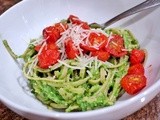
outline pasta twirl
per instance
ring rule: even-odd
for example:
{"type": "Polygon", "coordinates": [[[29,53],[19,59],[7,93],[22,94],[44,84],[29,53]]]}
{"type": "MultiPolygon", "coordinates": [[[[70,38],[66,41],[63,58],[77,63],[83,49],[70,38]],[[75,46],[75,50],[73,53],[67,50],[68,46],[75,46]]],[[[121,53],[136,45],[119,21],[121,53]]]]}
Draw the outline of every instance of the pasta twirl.
{"type": "Polygon", "coordinates": [[[29,84],[32,92],[39,101],[51,108],[63,110],[67,112],[76,111],[84,111],[91,110],[115,104],[115,103],[118,98],[124,91],[120,83],[121,79],[126,75],[130,65],[129,57],[130,53],[133,49],[139,49],[140,47],[138,42],[129,30],[119,29],[115,28],[103,30],[99,28],[90,28],[87,23],[75,18],[80,21],[77,23],[72,19],[65,20],[52,26],[46,27],[43,31],[42,39],[35,39],[31,41],[26,51],[22,55],[18,56],[13,53],[5,40],[4,43],[6,47],[15,57],[15,59],[24,59],[23,70],[24,76],[29,80],[29,84]],[[50,32],[46,31],[49,30],[50,32]]]}

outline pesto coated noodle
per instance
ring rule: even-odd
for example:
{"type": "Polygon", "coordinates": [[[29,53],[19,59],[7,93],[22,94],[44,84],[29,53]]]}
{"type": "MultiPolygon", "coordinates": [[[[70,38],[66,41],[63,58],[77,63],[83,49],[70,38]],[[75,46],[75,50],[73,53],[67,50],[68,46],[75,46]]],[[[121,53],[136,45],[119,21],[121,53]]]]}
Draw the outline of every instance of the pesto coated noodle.
{"type": "MultiPolygon", "coordinates": [[[[67,112],[76,111],[84,111],[96,109],[103,107],[108,106],[114,105],[117,100],[124,92],[120,84],[121,79],[127,74],[128,69],[130,65],[129,56],[130,52],[134,49],[139,49],[140,47],[138,42],[129,30],[115,28],[102,30],[101,28],[90,28],[87,23],[82,21],[77,18],[70,18],[54,25],[44,29],[42,37],[38,39],[31,40],[29,45],[24,54],[18,56],[13,53],[11,49],[9,50],[16,59],[24,59],[23,72],[24,76],[29,80],[29,86],[31,90],[35,97],[50,108],[56,109],[63,110],[67,112]],[[110,41],[114,35],[118,35],[123,39],[123,43],[120,47],[120,51],[118,54],[114,52],[113,47],[111,50],[105,46],[110,46],[110,41]],[[106,39],[107,37],[107,42],[103,46],[107,49],[103,50],[102,46],[104,43],[103,38],[106,39]],[[51,31],[53,35],[47,33],[46,29],[51,31]],[[65,38],[73,40],[69,43],[65,38]],[[47,46],[53,43],[57,46],[47,46]],[[77,23],[74,21],[75,19],[81,21],[77,23]],[[58,30],[58,33],[54,32],[58,30]],[[96,37],[92,39],[94,35],[96,37]],[[103,51],[100,54],[99,51],[103,51]],[[91,38],[91,33],[93,36],[91,38]],[[58,26],[58,28],[54,29],[58,26]],[[51,58],[47,57],[50,56],[51,58]]],[[[4,41],[6,47],[9,48],[8,44],[4,41]]],[[[118,45],[114,41],[112,45],[118,45]]]]}

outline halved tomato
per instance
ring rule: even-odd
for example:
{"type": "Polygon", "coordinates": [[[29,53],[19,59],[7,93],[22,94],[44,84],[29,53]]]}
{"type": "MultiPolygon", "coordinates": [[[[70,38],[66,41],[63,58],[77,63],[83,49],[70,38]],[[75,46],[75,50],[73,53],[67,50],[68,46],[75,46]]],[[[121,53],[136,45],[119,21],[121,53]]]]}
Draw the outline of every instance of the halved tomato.
{"type": "Polygon", "coordinates": [[[66,39],[65,42],[65,48],[66,54],[69,59],[73,59],[76,58],[76,55],[79,55],[79,51],[78,50],[74,44],[72,39],[70,37],[66,39]]]}
{"type": "Polygon", "coordinates": [[[38,66],[41,68],[45,69],[52,65],[53,65],[58,62],[57,61],[59,58],[60,60],[60,52],[56,49],[46,49],[48,50],[43,50],[39,56],[38,54],[38,66]]]}
{"type": "Polygon", "coordinates": [[[136,75],[140,74],[138,75],[144,75],[144,70],[145,72],[144,67],[141,63],[137,63],[139,64],[131,65],[133,66],[129,67],[128,72],[128,74],[138,74],[136,75]]]}
{"type": "Polygon", "coordinates": [[[80,44],[82,45],[80,45],[82,49],[84,49],[88,51],[96,51],[104,48],[106,45],[108,41],[108,40],[107,36],[101,33],[96,33],[92,32],[91,34],[90,32],[89,38],[87,38],[83,41],[85,42],[80,44]]]}
{"type": "Polygon", "coordinates": [[[127,51],[124,51],[124,39],[119,35],[112,35],[111,40],[110,38],[109,45],[108,43],[106,47],[105,48],[106,52],[107,51],[112,55],[116,57],[121,57],[127,54],[127,51]]]}
{"type": "Polygon", "coordinates": [[[43,36],[45,40],[46,38],[47,43],[54,43],[61,37],[61,33],[65,31],[68,27],[68,25],[64,23],[60,23],[62,22],[58,23],[57,23],[53,26],[49,26],[44,29],[43,30],[43,36]]]}
{"type": "Polygon", "coordinates": [[[57,30],[61,33],[68,29],[68,27],[67,23],[65,23],[59,22],[61,23],[57,23],[54,25],[57,30]]]}
{"type": "MultiPolygon", "coordinates": [[[[57,49],[58,51],[58,46],[54,43],[49,43],[45,45],[43,49],[43,50],[50,49],[57,49]]],[[[40,49],[41,49],[42,45],[42,44],[35,46],[34,50],[35,49],[38,53],[40,49]]]]}
{"type": "Polygon", "coordinates": [[[59,30],[54,27],[56,26],[48,26],[50,27],[46,27],[43,31],[43,38],[46,39],[47,43],[55,43],[60,37],[60,31],[59,30]]]}
{"type": "Polygon", "coordinates": [[[90,28],[87,22],[81,21],[77,16],[71,15],[70,15],[68,19],[72,24],[81,25],[82,28],[85,29],[90,29],[90,28]]]}
{"type": "Polygon", "coordinates": [[[138,49],[133,49],[131,52],[130,57],[130,61],[133,66],[133,64],[142,63],[143,62],[145,58],[145,54],[144,50],[138,49]]]}
{"type": "Polygon", "coordinates": [[[81,24],[82,21],[76,16],[72,15],[70,15],[68,19],[72,24],[81,24]]]}
{"type": "Polygon", "coordinates": [[[142,75],[130,74],[132,75],[127,75],[122,78],[121,82],[120,82],[122,87],[127,93],[132,95],[135,94],[144,88],[146,85],[147,78],[143,75],[142,75]]]}
{"type": "Polygon", "coordinates": [[[95,51],[91,52],[92,57],[93,56],[97,56],[98,59],[104,61],[104,62],[108,60],[110,58],[110,54],[106,51],[102,50],[97,50],[99,51],[95,51]]]}
{"type": "Polygon", "coordinates": [[[47,44],[42,48],[42,45],[38,45],[34,47],[36,48],[33,48],[38,52],[39,52],[38,55],[38,66],[41,68],[45,69],[54,64],[58,62],[56,61],[60,58],[60,54],[58,46],[54,43],[50,43],[48,44],[47,44]],[[41,53],[40,51],[39,53],[40,49],[42,49],[41,51],[41,53]]]}

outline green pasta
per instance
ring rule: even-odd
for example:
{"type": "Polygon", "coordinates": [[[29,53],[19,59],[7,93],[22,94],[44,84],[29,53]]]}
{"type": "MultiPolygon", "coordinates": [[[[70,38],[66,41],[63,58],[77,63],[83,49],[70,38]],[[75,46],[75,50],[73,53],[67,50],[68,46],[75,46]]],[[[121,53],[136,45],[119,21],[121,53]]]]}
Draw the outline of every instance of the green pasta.
{"type": "MultiPolygon", "coordinates": [[[[121,93],[123,93],[123,89],[121,88],[120,81],[127,73],[129,66],[129,57],[127,54],[122,57],[117,58],[112,56],[108,61],[104,62],[95,58],[89,62],[84,66],[80,66],[81,60],[77,58],[71,60],[67,59],[62,62],[66,63],[64,64],[60,61],[46,69],[40,68],[37,64],[37,53],[34,48],[34,45],[32,45],[32,41],[26,51],[22,55],[18,56],[14,54],[8,45],[8,43],[4,40],[4,44],[8,49],[12,55],[15,59],[22,58],[25,62],[23,66],[23,71],[24,75],[29,81],[30,87],[32,91],[31,91],[35,96],[39,100],[50,108],[56,109],[63,110],[67,112],[76,111],[84,111],[96,109],[103,107],[108,106],[115,104],[121,93]]],[[[133,48],[139,48],[138,41],[134,37],[129,30],[115,29],[105,29],[106,34],[110,35],[111,34],[116,34],[121,35],[124,39],[125,48],[130,52],[133,48]]]]}

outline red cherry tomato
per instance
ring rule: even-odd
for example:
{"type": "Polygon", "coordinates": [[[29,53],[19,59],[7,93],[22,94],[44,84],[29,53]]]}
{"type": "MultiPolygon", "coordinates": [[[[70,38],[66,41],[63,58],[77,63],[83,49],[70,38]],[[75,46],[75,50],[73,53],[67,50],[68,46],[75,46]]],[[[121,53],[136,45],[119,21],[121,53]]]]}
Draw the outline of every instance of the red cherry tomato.
{"type": "Polygon", "coordinates": [[[69,59],[73,59],[76,58],[76,55],[79,55],[79,51],[78,50],[74,44],[72,39],[71,38],[67,38],[65,41],[65,49],[67,56],[69,59]]]}
{"type": "Polygon", "coordinates": [[[140,75],[144,75],[144,67],[141,63],[137,63],[139,64],[136,64],[132,66],[128,69],[128,74],[135,74],[140,75]]]}
{"type": "Polygon", "coordinates": [[[112,37],[109,42],[110,43],[106,46],[105,50],[109,52],[109,53],[115,57],[121,57],[127,54],[127,52],[122,50],[124,49],[124,42],[123,38],[119,35],[112,35],[112,37]]]}
{"type": "Polygon", "coordinates": [[[68,29],[68,25],[65,23],[60,23],[62,22],[58,23],[57,23],[54,25],[57,30],[61,33],[68,29]]]}
{"type": "Polygon", "coordinates": [[[142,63],[143,62],[145,58],[145,54],[144,50],[137,49],[133,49],[131,52],[130,57],[130,61],[133,66],[133,64],[142,63]]]}
{"type": "Polygon", "coordinates": [[[44,39],[48,40],[47,41],[47,43],[54,43],[61,37],[61,33],[65,31],[68,27],[67,24],[63,23],[57,23],[53,26],[50,26],[45,28],[43,31],[43,35],[44,39]]]}
{"type": "Polygon", "coordinates": [[[80,26],[84,29],[90,29],[90,28],[87,22],[82,22],[81,25],[83,26],[80,26]]]}
{"type": "Polygon", "coordinates": [[[87,22],[84,22],[80,20],[77,16],[71,15],[70,15],[68,19],[72,24],[81,25],[82,28],[85,29],[90,29],[90,28],[87,22]]]}
{"type": "MultiPolygon", "coordinates": [[[[43,50],[50,49],[57,49],[58,51],[58,46],[54,43],[49,43],[45,45],[43,49],[43,50]]],[[[37,47],[36,45],[34,49],[38,52],[39,52],[40,48],[41,50],[42,45],[37,45],[37,47]]]]}
{"type": "Polygon", "coordinates": [[[39,45],[35,46],[35,49],[38,53],[41,48],[42,50],[41,51],[38,56],[38,66],[41,68],[45,69],[54,64],[58,62],[57,61],[60,57],[60,52],[57,50],[59,50],[57,45],[54,43],[51,44],[50,42],[49,44],[47,44],[42,48],[41,47],[43,46],[41,45],[39,45]]]}
{"type": "Polygon", "coordinates": [[[84,41],[85,42],[80,45],[82,49],[84,49],[88,51],[96,51],[104,48],[106,45],[108,41],[108,38],[104,35],[105,34],[99,33],[98,34],[93,32],[93,33],[90,34],[89,38],[84,40],[84,41]]]}
{"type": "Polygon", "coordinates": [[[135,94],[141,90],[146,86],[146,77],[143,75],[139,75],[134,74],[130,75],[127,75],[122,78],[121,82],[120,82],[122,87],[127,93],[131,95],[135,94]]]}
{"type": "Polygon", "coordinates": [[[93,56],[97,56],[98,59],[104,61],[104,62],[108,60],[110,56],[110,55],[107,51],[101,50],[97,50],[99,51],[95,51],[91,52],[92,57],[93,56]]]}
{"type": "Polygon", "coordinates": [[[39,56],[38,54],[38,66],[41,68],[45,69],[52,65],[55,65],[53,64],[57,63],[57,61],[60,57],[60,52],[56,49],[46,49],[48,50],[43,50],[39,56]]]}
{"type": "Polygon", "coordinates": [[[74,24],[81,24],[82,21],[76,16],[72,15],[70,15],[68,19],[68,20],[74,24]]]}
{"type": "Polygon", "coordinates": [[[43,36],[45,40],[46,38],[47,43],[54,43],[60,38],[60,34],[59,30],[54,27],[56,26],[48,26],[50,27],[46,27],[43,31],[43,36]]]}

